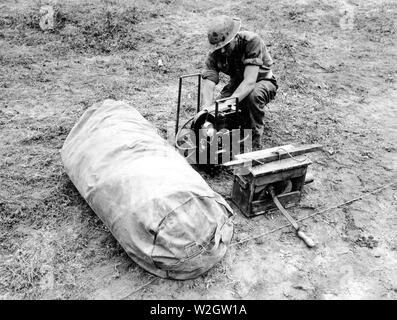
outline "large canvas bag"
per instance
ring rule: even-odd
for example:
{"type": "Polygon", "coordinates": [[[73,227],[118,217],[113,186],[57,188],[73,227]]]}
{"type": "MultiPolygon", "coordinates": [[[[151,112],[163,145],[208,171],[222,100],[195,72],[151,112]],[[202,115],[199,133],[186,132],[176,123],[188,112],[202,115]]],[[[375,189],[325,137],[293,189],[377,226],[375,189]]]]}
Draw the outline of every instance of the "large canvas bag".
{"type": "Polygon", "coordinates": [[[232,210],[225,200],[210,188],[200,175],[194,170],[180,154],[158,135],[154,128],[136,109],[122,101],[106,100],[101,103],[95,104],[86,111],[72,129],[64,143],[61,152],[62,159],[66,172],[82,196],[111,232],[132,259],[143,268],[154,274],[164,278],[185,279],[197,277],[215,265],[225,254],[233,233],[232,210]]]}

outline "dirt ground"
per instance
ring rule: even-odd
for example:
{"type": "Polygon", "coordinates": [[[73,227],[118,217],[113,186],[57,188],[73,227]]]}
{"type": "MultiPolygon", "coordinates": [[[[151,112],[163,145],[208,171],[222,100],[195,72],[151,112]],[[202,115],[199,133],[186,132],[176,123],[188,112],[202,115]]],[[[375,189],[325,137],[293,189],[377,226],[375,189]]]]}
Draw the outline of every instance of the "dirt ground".
{"type": "MultiPolygon", "coordinates": [[[[0,298],[5,299],[397,299],[397,184],[391,185],[373,194],[364,194],[397,180],[397,92],[396,83],[397,59],[395,23],[397,19],[396,1],[323,0],[275,1],[260,0],[238,1],[193,0],[159,1],[20,1],[2,0],[0,7],[0,298]],[[205,274],[194,280],[176,281],[155,278],[132,262],[99,219],[80,196],[64,172],[59,151],[69,131],[84,111],[95,102],[108,98],[129,101],[166,136],[166,127],[174,124],[178,75],[200,71],[205,55],[205,17],[226,14],[241,17],[244,28],[262,35],[275,62],[274,71],[280,86],[276,99],[266,107],[266,129],[263,141],[265,147],[293,144],[321,143],[325,151],[310,154],[314,182],[306,186],[300,206],[290,211],[297,219],[363,195],[362,199],[302,221],[305,230],[317,243],[316,249],[308,249],[289,227],[249,241],[237,243],[287,223],[278,213],[248,220],[235,208],[235,231],[231,246],[222,261],[205,274]],[[58,9],[58,24],[53,32],[43,32],[38,27],[38,8],[48,2],[58,9]],[[158,59],[163,61],[164,67],[158,67],[158,59]]],[[[211,178],[203,174],[211,187],[229,200],[233,176],[223,171],[218,177],[211,178]]],[[[185,93],[185,103],[194,105],[195,93],[185,93]]]]}

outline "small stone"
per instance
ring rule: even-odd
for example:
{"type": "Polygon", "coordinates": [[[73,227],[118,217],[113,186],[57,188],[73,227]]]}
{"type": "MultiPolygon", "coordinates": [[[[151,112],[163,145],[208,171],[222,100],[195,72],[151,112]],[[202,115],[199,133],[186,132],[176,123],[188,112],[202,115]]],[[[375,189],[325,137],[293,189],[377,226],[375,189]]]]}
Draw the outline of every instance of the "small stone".
{"type": "Polygon", "coordinates": [[[47,5],[40,7],[40,19],[39,24],[40,28],[44,31],[49,30],[53,30],[55,26],[55,12],[52,6],[48,5],[47,5]]]}

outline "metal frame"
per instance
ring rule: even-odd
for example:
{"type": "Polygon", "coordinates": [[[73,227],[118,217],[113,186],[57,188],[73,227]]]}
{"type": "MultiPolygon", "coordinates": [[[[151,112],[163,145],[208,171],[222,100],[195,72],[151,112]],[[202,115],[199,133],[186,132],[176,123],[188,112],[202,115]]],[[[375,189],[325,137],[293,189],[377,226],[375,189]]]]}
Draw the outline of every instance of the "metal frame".
{"type": "Polygon", "coordinates": [[[228,98],[219,99],[215,101],[215,119],[217,119],[218,115],[219,103],[230,100],[235,100],[236,105],[236,109],[235,111],[237,114],[238,110],[238,105],[239,101],[238,97],[226,97],[228,98]]]}
{"type": "Polygon", "coordinates": [[[201,73],[197,73],[193,74],[183,75],[179,77],[179,83],[178,96],[177,109],[176,122],[175,135],[177,135],[179,126],[179,121],[180,109],[181,101],[182,83],[184,78],[193,77],[198,77],[198,87],[197,110],[197,114],[200,110],[201,100],[201,73]]]}

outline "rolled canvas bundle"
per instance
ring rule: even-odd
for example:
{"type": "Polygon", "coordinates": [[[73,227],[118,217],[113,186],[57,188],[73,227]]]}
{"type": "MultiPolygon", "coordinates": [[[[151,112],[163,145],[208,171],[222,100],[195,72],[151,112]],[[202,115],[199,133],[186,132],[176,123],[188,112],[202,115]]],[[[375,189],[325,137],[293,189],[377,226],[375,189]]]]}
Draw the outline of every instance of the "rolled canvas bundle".
{"type": "Polygon", "coordinates": [[[191,168],[187,161],[162,139],[151,124],[134,108],[125,102],[110,100],[101,103],[95,104],[85,112],[70,132],[61,150],[62,159],[66,172],[82,196],[133,260],[146,270],[160,277],[178,279],[187,279],[196,277],[209,269],[224,256],[233,234],[232,209],[222,197],[211,189],[199,174],[191,168]]]}

